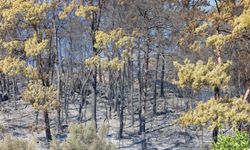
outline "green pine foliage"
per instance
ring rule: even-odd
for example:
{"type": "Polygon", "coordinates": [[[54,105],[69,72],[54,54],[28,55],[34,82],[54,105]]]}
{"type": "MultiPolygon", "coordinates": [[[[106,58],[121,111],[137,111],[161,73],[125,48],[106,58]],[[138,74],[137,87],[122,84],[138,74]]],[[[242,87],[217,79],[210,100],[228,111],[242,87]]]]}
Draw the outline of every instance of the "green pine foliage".
{"type": "Polygon", "coordinates": [[[218,140],[218,142],[213,144],[212,149],[213,150],[249,150],[250,148],[250,139],[248,135],[246,133],[242,132],[238,132],[234,135],[219,135],[218,140]]]}
{"type": "Polygon", "coordinates": [[[225,88],[227,87],[228,83],[230,80],[230,75],[228,74],[230,67],[232,63],[231,61],[226,61],[228,62],[220,64],[216,63],[210,56],[207,63],[204,63],[204,62],[200,60],[195,63],[191,63],[190,60],[186,59],[183,64],[177,63],[179,62],[174,62],[175,67],[178,71],[178,81],[175,81],[179,87],[184,88],[186,87],[191,88],[196,91],[200,90],[201,88],[205,86],[209,87],[218,86],[225,88]]]}
{"type": "Polygon", "coordinates": [[[185,113],[179,118],[178,123],[183,126],[194,125],[207,127],[210,129],[212,129],[217,126],[221,128],[236,128],[239,123],[249,123],[250,121],[250,104],[240,98],[233,98],[229,99],[223,98],[225,99],[216,100],[212,99],[207,101],[208,102],[202,102],[197,105],[196,108],[192,109],[185,113]]]}

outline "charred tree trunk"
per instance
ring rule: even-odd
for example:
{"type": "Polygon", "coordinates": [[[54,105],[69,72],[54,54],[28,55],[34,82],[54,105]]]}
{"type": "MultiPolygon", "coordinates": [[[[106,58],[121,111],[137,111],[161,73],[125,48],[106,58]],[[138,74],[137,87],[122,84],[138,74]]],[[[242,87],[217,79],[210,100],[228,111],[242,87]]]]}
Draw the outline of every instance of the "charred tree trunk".
{"type": "Polygon", "coordinates": [[[98,73],[99,77],[99,83],[102,83],[103,82],[102,78],[102,74],[101,61],[99,60],[98,72],[99,74],[98,73]]]}
{"type": "Polygon", "coordinates": [[[213,130],[212,137],[213,135],[213,141],[216,143],[218,140],[219,129],[217,125],[213,130]]]}
{"type": "Polygon", "coordinates": [[[157,97],[157,81],[158,71],[159,57],[159,53],[157,53],[156,60],[157,60],[155,74],[154,89],[154,93],[153,108],[153,115],[156,115],[157,113],[157,103],[156,105],[157,101],[156,103],[157,97]]]}
{"type": "Polygon", "coordinates": [[[10,81],[8,76],[4,76],[7,78],[6,81],[6,89],[9,96],[10,94],[10,89],[11,91],[10,86],[10,81]]]}
{"type": "Polygon", "coordinates": [[[17,84],[16,86],[16,80],[14,76],[13,78],[13,85],[12,83],[13,87],[12,86],[13,92],[12,90],[13,94],[14,106],[15,111],[16,109],[17,111],[17,103],[16,92],[16,88],[17,84]]]}
{"type": "Polygon", "coordinates": [[[61,80],[60,69],[58,66],[57,70],[58,84],[57,82],[58,97],[57,96],[59,103],[59,105],[57,109],[57,122],[58,120],[57,124],[57,128],[58,132],[61,132],[61,93],[62,95],[61,90],[61,80]]]}
{"type": "MultiPolygon", "coordinates": [[[[101,1],[98,1],[97,7],[98,6],[100,10],[99,13],[99,15],[95,12],[92,13],[91,29],[92,43],[92,47],[94,56],[98,56],[98,52],[96,48],[94,46],[96,42],[95,35],[96,31],[98,30],[101,17],[101,1]]],[[[97,108],[96,110],[97,104],[97,84],[98,68],[96,67],[99,67],[95,65],[94,67],[93,78],[93,84],[92,84],[94,92],[92,107],[92,120],[94,124],[96,130],[97,132],[97,121],[96,114],[97,108]]],[[[94,1],[92,0],[88,0],[88,4],[89,6],[93,6],[94,5],[94,1]]]]}
{"type": "Polygon", "coordinates": [[[130,95],[130,109],[131,121],[133,127],[134,125],[134,104],[133,99],[134,85],[134,81],[133,77],[134,79],[133,71],[134,71],[133,67],[133,63],[130,59],[129,62],[129,68],[128,66],[129,70],[129,78],[131,79],[129,79],[130,95]]]}
{"type": "MultiPolygon", "coordinates": [[[[54,48],[57,53],[58,60],[57,63],[57,84],[58,94],[58,98],[57,96],[59,107],[58,105],[57,112],[57,128],[58,132],[61,132],[61,97],[62,91],[61,93],[62,88],[61,87],[61,72],[62,64],[61,60],[62,62],[61,56],[62,58],[60,47],[59,49],[58,38],[58,34],[57,30],[58,32],[56,25],[56,17],[54,13],[53,19],[53,23],[54,37],[54,48]]],[[[51,77],[51,80],[53,80],[53,77],[51,77]]]]}
{"type": "MultiPolygon", "coordinates": [[[[218,138],[219,130],[218,126],[217,126],[213,129],[212,138],[213,136],[213,140],[216,144],[218,138]]],[[[214,98],[215,100],[219,100],[220,96],[220,90],[218,86],[215,86],[214,89],[214,98]]]]}
{"type": "Polygon", "coordinates": [[[139,49],[138,60],[138,76],[139,88],[139,92],[138,96],[139,100],[139,106],[138,110],[139,108],[139,114],[138,112],[139,116],[139,132],[140,136],[142,132],[142,120],[141,122],[142,118],[142,92],[143,84],[142,86],[142,81],[141,77],[142,79],[141,68],[141,61],[140,56],[141,58],[141,53],[139,49]]]}
{"type": "Polygon", "coordinates": [[[85,100],[86,102],[85,98],[85,94],[84,89],[81,93],[81,100],[79,108],[78,117],[78,121],[81,122],[82,122],[83,113],[82,112],[83,107],[85,104],[85,100]]]}
{"type": "Polygon", "coordinates": [[[65,123],[68,124],[68,105],[69,91],[68,93],[69,89],[69,72],[67,69],[66,78],[65,90],[64,97],[64,107],[65,119],[65,123]]]}
{"type": "Polygon", "coordinates": [[[3,75],[4,74],[0,73],[0,89],[1,87],[0,91],[3,93],[4,93],[3,82],[3,75]]]}
{"type": "Polygon", "coordinates": [[[165,96],[164,93],[164,83],[165,69],[165,61],[166,60],[162,59],[162,63],[161,74],[161,80],[160,93],[160,97],[164,97],[165,96]]]}
{"type": "Polygon", "coordinates": [[[220,90],[218,86],[215,86],[214,89],[214,98],[215,100],[219,100],[220,96],[220,90]]]}
{"type": "Polygon", "coordinates": [[[122,74],[122,81],[120,86],[121,88],[120,93],[121,97],[120,101],[121,99],[120,110],[120,118],[119,116],[120,120],[120,125],[119,134],[119,138],[122,138],[123,136],[123,132],[124,120],[123,122],[124,118],[124,113],[125,97],[124,95],[125,89],[124,85],[125,87],[124,83],[125,85],[125,66],[124,64],[123,72],[119,74],[122,74]]]}
{"type": "Polygon", "coordinates": [[[50,142],[52,139],[51,131],[50,130],[50,126],[49,115],[47,110],[44,110],[44,118],[45,128],[46,138],[47,142],[50,142]]]}
{"type": "Polygon", "coordinates": [[[108,99],[109,103],[108,101],[109,105],[109,118],[111,119],[112,114],[113,100],[114,96],[114,94],[113,90],[114,92],[113,85],[112,85],[113,83],[112,76],[113,78],[112,74],[112,70],[109,68],[108,72],[109,70],[109,82],[108,80],[109,84],[109,90],[108,99]]]}
{"type": "Polygon", "coordinates": [[[96,110],[97,106],[97,66],[95,66],[94,69],[93,80],[93,84],[92,84],[94,92],[93,90],[93,95],[92,110],[92,121],[94,124],[96,131],[97,129],[97,123],[96,112],[97,108],[96,110]]]}

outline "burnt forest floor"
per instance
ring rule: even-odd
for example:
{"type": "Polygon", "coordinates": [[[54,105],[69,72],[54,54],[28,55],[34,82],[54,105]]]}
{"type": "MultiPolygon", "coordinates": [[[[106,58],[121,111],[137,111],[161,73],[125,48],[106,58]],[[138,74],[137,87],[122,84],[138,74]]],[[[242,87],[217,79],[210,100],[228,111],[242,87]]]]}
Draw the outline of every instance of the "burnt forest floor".
{"type": "MultiPolygon", "coordinates": [[[[211,137],[211,132],[204,129],[203,131],[193,127],[183,128],[176,124],[175,121],[184,110],[185,104],[188,98],[178,98],[173,92],[166,90],[165,97],[157,97],[157,116],[152,116],[152,103],[153,93],[148,93],[146,124],[146,129],[147,145],[148,149],[161,150],[190,150],[209,149],[212,140],[211,137]]],[[[45,134],[43,128],[43,119],[41,114],[39,114],[38,125],[35,129],[35,119],[36,113],[30,104],[21,100],[17,101],[17,110],[14,109],[14,104],[11,100],[6,102],[1,102],[0,124],[3,132],[0,136],[1,140],[3,138],[3,134],[10,134],[16,137],[35,141],[40,147],[40,149],[46,149],[45,134]]],[[[97,111],[98,127],[100,128],[105,121],[108,126],[108,131],[107,140],[113,143],[113,144],[116,149],[129,150],[137,150],[141,149],[141,138],[138,132],[139,127],[138,114],[138,95],[134,94],[134,105],[135,121],[133,126],[132,124],[129,106],[125,108],[124,119],[124,131],[122,140],[118,138],[119,124],[119,119],[117,113],[112,110],[112,119],[106,119],[106,101],[104,98],[98,97],[97,104],[97,111]]],[[[67,137],[67,129],[68,125],[63,121],[62,132],[58,133],[56,129],[56,111],[50,111],[51,129],[54,139],[62,141],[67,137]]],[[[68,122],[79,122],[78,113],[80,100],[76,95],[74,99],[70,99],[69,109],[69,118],[68,122]]],[[[91,123],[91,113],[90,115],[91,104],[87,105],[86,118],[84,116],[82,123],[91,123]]],[[[91,103],[91,99],[90,97],[86,99],[91,103]]],[[[83,112],[85,112],[85,108],[83,108],[83,112]]]]}

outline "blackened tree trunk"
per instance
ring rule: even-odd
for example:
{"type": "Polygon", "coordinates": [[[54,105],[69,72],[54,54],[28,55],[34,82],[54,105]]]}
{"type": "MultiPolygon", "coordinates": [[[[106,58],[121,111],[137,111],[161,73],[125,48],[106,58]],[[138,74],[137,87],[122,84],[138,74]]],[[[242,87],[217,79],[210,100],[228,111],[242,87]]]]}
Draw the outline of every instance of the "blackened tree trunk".
{"type": "Polygon", "coordinates": [[[165,96],[164,93],[164,83],[165,69],[165,61],[166,60],[162,59],[162,63],[161,74],[161,80],[160,93],[160,97],[164,97],[165,96]]]}
{"type": "Polygon", "coordinates": [[[214,89],[214,99],[217,100],[220,98],[220,90],[218,86],[215,86],[214,89]]]}
{"type": "MultiPolygon", "coordinates": [[[[61,49],[59,48],[58,39],[58,32],[57,32],[58,30],[56,26],[57,26],[56,23],[56,15],[54,14],[53,18],[53,22],[54,38],[54,45],[53,45],[55,50],[57,53],[58,60],[57,63],[57,82],[58,98],[57,96],[59,107],[58,105],[57,112],[57,131],[60,132],[61,132],[61,97],[62,93],[61,82],[61,75],[62,61],[61,56],[62,58],[61,49]]],[[[51,77],[51,80],[53,80],[53,77],[51,77]]]]}
{"type": "Polygon", "coordinates": [[[69,70],[67,70],[66,77],[66,81],[65,88],[64,92],[65,90],[64,97],[64,107],[65,119],[65,123],[68,124],[68,104],[69,92],[68,92],[70,88],[69,81],[69,70]]]}
{"type": "Polygon", "coordinates": [[[15,111],[16,109],[17,111],[17,104],[16,91],[16,86],[17,86],[15,77],[13,77],[13,85],[12,83],[13,87],[12,86],[13,92],[12,90],[13,94],[14,106],[15,111]]]}
{"type": "Polygon", "coordinates": [[[98,73],[99,77],[99,83],[102,83],[103,82],[102,77],[102,71],[101,64],[101,60],[99,60],[98,72],[99,74],[98,73]]]}
{"type": "Polygon", "coordinates": [[[114,96],[113,81],[112,70],[109,68],[108,72],[109,70],[109,82],[108,80],[109,84],[109,90],[108,99],[109,103],[108,101],[109,105],[109,119],[111,119],[112,114],[113,100],[114,96]]]}
{"type": "MultiPolygon", "coordinates": [[[[99,28],[99,26],[101,18],[101,10],[102,4],[101,6],[101,1],[98,1],[97,7],[98,5],[99,9],[99,16],[96,11],[92,13],[91,28],[92,46],[94,56],[98,56],[98,52],[96,48],[94,46],[96,42],[95,35],[96,32],[99,28]]],[[[92,107],[92,120],[97,132],[97,120],[96,116],[97,98],[97,86],[98,66],[95,65],[94,67],[93,78],[93,84],[92,84],[94,92],[92,107]]],[[[88,0],[88,4],[89,6],[93,6],[95,2],[94,0],[88,0]]]]}
{"type": "MultiPolygon", "coordinates": [[[[219,129],[217,125],[213,130],[212,137],[213,137],[213,141],[216,143],[218,139],[219,129]]],[[[220,90],[218,86],[215,86],[214,89],[214,98],[215,100],[219,100],[220,96],[220,90]]]]}
{"type": "Polygon", "coordinates": [[[5,83],[7,84],[5,84],[7,88],[6,87],[8,95],[10,94],[10,89],[11,91],[10,86],[10,81],[8,76],[4,76],[6,77],[6,82],[5,83]]]}
{"type": "Polygon", "coordinates": [[[213,135],[213,141],[216,143],[218,139],[219,129],[217,125],[213,130],[212,137],[213,135]]]}
{"type": "Polygon", "coordinates": [[[93,81],[93,85],[92,83],[93,87],[93,91],[94,89],[93,93],[93,97],[92,110],[92,121],[94,124],[96,131],[97,129],[97,123],[96,112],[97,108],[96,110],[97,106],[97,66],[94,67],[93,81]]]}
{"type": "Polygon", "coordinates": [[[57,96],[59,104],[59,105],[57,109],[57,122],[58,120],[57,124],[57,128],[58,132],[61,132],[61,93],[62,95],[61,88],[61,80],[60,69],[58,66],[57,70],[58,84],[57,82],[58,98],[57,96]]]}
{"type": "Polygon", "coordinates": [[[139,92],[138,96],[139,100],[139,106],[138,110],[139,108],[139,114],[138,112],[139,116],[139,133],[141,136],[142,130],[142,120],[141,122],[142,118],[142,87],[143,89],[142,80],[141,65],[141,58],[140,60],[141,55],[141,51],[139,49],[138,58],[138,76],[139,88],[139,92]]]}
{"type": "Polygon", "coordinates": [[[125,86],[124,88],[125,84],[125,66],[124,64],[123,72],[119,74],[122,74],[122,82],[119,83],[121,83],[120,88],[121,88],[120,92],[121,98],[120,113],[120,118],[119,116],[120,120],[120,125],[119,134],[119,138],[122,138],[123,136],[123,132],[124,120],[123,122],[124,118],[124,114],[125,100],[124,91],[125,93],[125,86]]]}
{"type": "Polygon", "coordinates": [[[50,142],[52,139],[51,131],[50,130],[50,126],[49,115],[47,110],[44,110],[44,118],[45,128],[46,138],[47,142],[50,142]]]}
{"type": "Polygon", "coordinates": [[[3,82],[2,83],[3,79],[3,75],[4,74],[0,73],[0,90],[3,94],[4,93],[3,82]]]}
{"type": "Polygon", "coordinates": [[[154,89],[154,93],[153,108],[153,115],[156,115],[157,113],[157,101],[156,103],[157,95],[157,80],[158,72],[159,58],[159,54],[157,51],[156,62],[157,60],[155,74],[154,89]]]}
{"type": "MultiPolygon", "coordinates": [[[[133,99],[134,85],[134,81],[133,77],[134,79],[133,70],[134,72],[133,65],[133,61],[129,60],[129,75],[130,73],[129,78],[131,79],[129,79],[130,95],[130,109],[131,121],[133,127],[134,125],[134,104],[133,99]]],[[[132,57],[132,54],[131,55],[132,57]]]]}
{"type": "Polygon", "coordinates": [[[144,94],[142,104],[142,113],[141,117],[142,131],[142,144],[141,148],[144,150],[147,149],[146,136],[146,106],[147,94],[148,82],[148,78],[149,56],[149,45],[147,45],[147,47],[144,57],[144,85],[143,90],[144,88],[144,94]]]}

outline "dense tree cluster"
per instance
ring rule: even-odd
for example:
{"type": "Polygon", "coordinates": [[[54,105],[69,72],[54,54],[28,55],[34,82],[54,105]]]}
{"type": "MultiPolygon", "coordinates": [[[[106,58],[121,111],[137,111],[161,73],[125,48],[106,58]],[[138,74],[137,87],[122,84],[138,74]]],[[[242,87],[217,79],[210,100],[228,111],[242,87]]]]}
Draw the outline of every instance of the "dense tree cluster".
{"type": "Polygon", "coordinates": [[[147,117],[156,117],[159,111],[158,98],[166,96],[164,82],[171,82],[179,87],[178,91],[193,91],[191,107],[175,122],[181,125],[195,125],[213,128],[216,134],[220,128],[230,128],[242,125],[249,129],[250,108],[249,104],[250,90],[250,0],[244,0],[93,0],[5,0],[0,0],[0,89],[2,93],[7,93],[13,101],[15,109],[18,110],[17,100],[22,100],[30,103],[36,112],[43,112],[47,143],[52,140],[50,112],[56,112],[57,116],[56,125],[57,131],[61,132],[63,124],[69,124],[69,104],[75,100],[79,104],[78,117],[79,122],[88,121],[83,109],[91,112],[91,119],[94,127],[85,127],[81,125],[74,125],[69,128],[70,132],[66,141],[62,147],[59,145],[56,149],[92,149],[110,149],[111,145],[105,143],[104,136],[95,134],[99,128],[97,114],[100,101],[104,101],[106,109],[105,120],[111,119],[115,113],[119,119],[119,126],[118,137],[123,139],[124,119],[126,115],[130,116],[132,127],[138,121],[138,133],[141,139],[141,149],[147,149],[147,117]],[[214,89],[215,97],[198,104],[195,103],[195,96],[204,88],[214,89]],[[76,100],[75,95],[81,98],[76,100]],[[234,89],[233,94],[228,93],[234,89]]]}

